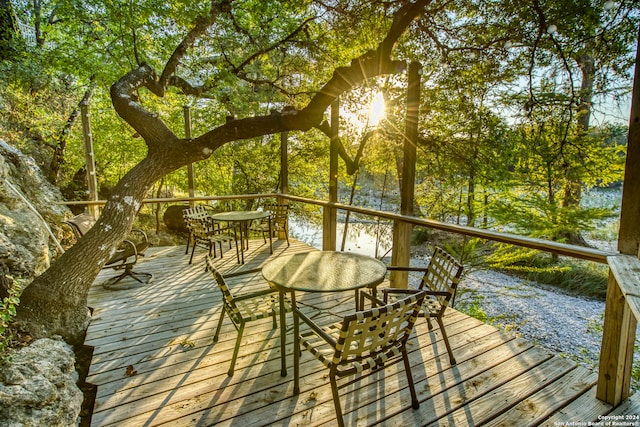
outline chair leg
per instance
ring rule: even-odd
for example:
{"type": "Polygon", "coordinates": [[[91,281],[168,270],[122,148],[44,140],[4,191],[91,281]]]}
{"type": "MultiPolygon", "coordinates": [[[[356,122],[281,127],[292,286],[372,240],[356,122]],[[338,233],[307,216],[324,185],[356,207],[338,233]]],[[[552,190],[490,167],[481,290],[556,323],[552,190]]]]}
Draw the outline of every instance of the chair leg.
{"type": "Polygon", "coordinates": [[[450,359],[450,363],[451,365],[455,365],[457,363],[453,355],[453,353],[451,347],[449,343],[448,337],[445,330],[441,317],[436,317],[436,319],[438,323],[445,343],[450,359]]]}
{"type": "Polygon", "coordinates": [[[344,427],[344,421],[340,402],[335,374],[332,371],[330,374],[330,380],[331,384],[334,403],[337,421],[339,427],[344,427]]]}
{"type": "Polygon", "coordinates": [[[244,324],[242,324],[239,328],[232,358],[230,367],[228,371],[228,376],[232,376],[234,372],[234,369],[237,357],[239,350],[241,339],[243,335],[244,328],[244,324]]]}
{"type": "Polygon", "coordinates": [[[153,277],[152,273],[140,272],[130,271],[129,275],[139,282],[144,284],[145,283],[150,283],[153,277]]]}
{"type": "Polygon", "coordinates": [[[434,328],[433,327],[432,323],[428,314],[426,314],[425,317],[428,324],[428,328],[430,331],[434,328]]]}
{"type": "Polygon", "coordinates": [[[223,323],[225,312],[224,307],[221,311],[221,312],[219,320],[216,331],[214,335],[213,340],[214,343],[218,341],[220,331],[223,323]]]}
{"type": "Polygon", "coordinates": [[[241,261],[240,260],[240,251],[237,244],[237,240],[235,244],[236,247],[237,261],[239,265],[241,261]]]}
{"type": "Polygon", "coordinates": [[[416,393],[411,371],[411,367],[409,362],[407,353],[405,348],[402,352],[403,359],[405,371],[406,373],[410,391],[411,394],[412,406],[413,409],[418,409],[420,405],[416,393]]]}
{"type": "Polygon", "coordinates": [[[188,254],[191,243],[191,240],[192,236],[190,232],[188,238],[185,251],[185,255],[188,254]]]}
{"type": "Polygon", "coordinates": [[[152,273],[141,272],[137,272],[133,271],[134,264],[130,264],[125,267],[123,272],[119,275],[111,278],[102,284],[103,288],[111,290],[126,289],[130,289],[133,287],[129,286],[116,287],[115,285],[119,283],[123,279],[126,277],[130,277],[137,281],[138,283],[142,285],[150,283],[153,277],[152,273]]]}
{"type": "Polygon", "coordinates": [[[194,238],[194,241],[190,258],[189,263],[190,266],[192,263],[193,258],[197,242],[196,242],[194,238]]]}

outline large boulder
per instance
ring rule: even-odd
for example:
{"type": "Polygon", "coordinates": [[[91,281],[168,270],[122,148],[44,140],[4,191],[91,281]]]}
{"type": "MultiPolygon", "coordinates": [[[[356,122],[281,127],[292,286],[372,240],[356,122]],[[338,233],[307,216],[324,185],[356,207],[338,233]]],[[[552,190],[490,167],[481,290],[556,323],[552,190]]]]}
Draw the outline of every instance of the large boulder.
{"type": "Polygon", "coordinates": [[[163,215],[163,220],[168,229],[172,231],[183,232],[187,232],[186,224],[185,224],[183,216],[183,210],[189,207],[188,205],[172,205],[167,207],[163,215]]]}
{"type": "Polygon", "coordinates": [[[0,367],[0,425],[8,427],[44,426],[53,427],[65,427],[75,425],[83,403],[83,394],[76,385],[78,375],[75,369],[75,359],[73,349],[62,341],[47,338],[38,340],[14,353],[9,361],[0,367]]]}

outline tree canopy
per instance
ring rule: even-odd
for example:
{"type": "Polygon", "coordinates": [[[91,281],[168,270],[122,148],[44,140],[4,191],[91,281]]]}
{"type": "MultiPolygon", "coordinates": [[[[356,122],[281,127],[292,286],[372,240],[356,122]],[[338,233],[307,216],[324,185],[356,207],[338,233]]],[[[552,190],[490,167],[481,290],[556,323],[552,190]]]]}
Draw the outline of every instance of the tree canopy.
{"type": "MultiPolygon", "coordinates": [[[[365,143],[370,167],[380,173],[402,139],[404,104],[403,71],[412,60],[422,64],[423,82],[420,128],[418,199],[431,207],[427,215],[451,217],[450,206],[439,206],[434,200],[456,199],[464,187],[466,219],[472,226],[489,204],[476,202],[476,192],[494,193],[509,186],[515,172],[537,181],[534,186],[550,206],[574,209],[580,197],[576,187],[588,182],[606,183],[620,178],[614,172],[600,175],[606,154],[610,164],[616,160],[603,130],[592,131],[593,114],[603,111],[604,100],[618,99],[629,92],[639,12],[632,1],[609,2],[581,0],[464,1],[222,0],[183,2],[60,0],[15,1],[2,3],[2,42],[7,46],[0,67],[8,77],[1,85],[2,109],[15,119],[3,121],[4,132],[13,140],[30,140],[50,148],[51,157],[39,160],[50,172],[51,180],[64,186],[78,170],[82,159],[78,132],[72,132],[79,104],[91,99],[95,133],[101,135],[96,154],[102,178],[110,187],[108,202],[96,226],[25,290],[19,312],[36,329],[77,339],[86,322],[86,298],[89,287],[112,250],[130,231],[141,201],[158,181],[190,163],[207,161],[241,191],[256,191],[254,176],[267,176],[261,169],[241,170],[247,159],[273,156],[273,135],[286,131],[294,133],[292,144],[299,159],[326,151],[327,108],[338,98],[345,105],[363,103],[363,96],[380,91],[386,101],[387,119],[370,134],[371,128],[356,127],[341,134],[345,157],[355,159],[365,143]],[[185,105],[196,106],[198,117],[190,139],[184,136],[181,107],[185,105]],[[24,28],[32,28],[36,37],[21,37],[24,28]],[[442,182],[454,183],[435,197],[442,182]],[[547,165],[553,164],[553,174],[543,175],[547,165]]],[[[319,173],[301,161],[304,175],[319,173]]],[[[274,177],[263,180],[265,189],[274,189],[274,177]]],[[[559,238],[565,229],[544,235],[559,238]]]]}

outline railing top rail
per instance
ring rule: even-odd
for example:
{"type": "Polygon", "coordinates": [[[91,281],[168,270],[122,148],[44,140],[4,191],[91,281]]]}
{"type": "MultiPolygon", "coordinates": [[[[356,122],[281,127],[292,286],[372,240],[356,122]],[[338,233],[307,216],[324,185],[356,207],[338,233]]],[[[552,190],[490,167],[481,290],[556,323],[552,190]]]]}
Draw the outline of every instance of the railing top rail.
{"type": "MultiPolygon", "coordinates": [[[[507,233],[477,228],[399,214],[372,209],[319,200],[287,194],[273,193],[258,194],[190,197],[166,198],[152,198],[143,200],[142,204],[157,203],[168,203],[221,200],[267,198],[281,197],[290,200],[319,206],[328,207],[396,221],[402,221],[416,225],[469,236],[520,246],[601,263],[607,263],[607,257],[617,255],[617,253],[608,252],[596,249],[533,238],[507,233]]],[[[104,205],[106,201],[95,201],[62,202],[59,204],[72,205],[104,205]]]]}
{"type": "Polygon", "coordinates": [[[370,209],[323,201],[296,196],[284,194],[280,196],[290,200],[334,208],[397,221],[402,221],[417,225],[489,240],[521,246],[587,260],[603,263],[607,263],[607,257],[617,254],[596,249],[533,238],[507,233],[453,224],[432,220],[370,209]]]}
{"type": "MultiPolygon", "coordinates": [[[[211,196],[182,197],[160,198],[150,198],[141,200],[143,204],[167,203],[207,201],[226,200],[248,199],[263,198],[274,198],[272,197],[283,196],[276,193],[262,193],[258,194],[231,195],[211,196]]],[[[94,201],[69,201],[59,202],[56,204],[72,206],[75,205],[88,206],[97,205],[99,206],[104,205],[108,202],[105,200],[98,200],[94,201]]]]}

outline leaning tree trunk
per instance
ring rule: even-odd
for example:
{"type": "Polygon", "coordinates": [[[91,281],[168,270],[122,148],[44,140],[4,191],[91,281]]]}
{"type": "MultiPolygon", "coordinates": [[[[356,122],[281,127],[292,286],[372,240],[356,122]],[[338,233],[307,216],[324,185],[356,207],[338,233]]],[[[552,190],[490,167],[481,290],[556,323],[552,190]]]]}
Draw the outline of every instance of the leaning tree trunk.
{"type": "Polygon", "coordinates": [[[89,318],[87,303],[88,291],[102,267],[111,255],[114,249],[127,235],[131,229],[142,200],[155,181],[164,175],[166,169],[158,159],[146,158],[129,172],[113,190],[114,197],[109,200],[94,227],[81,239],[58,259],[40,276],[24,290],[18,310],[18,318],[33,335],[40,336],[60,335],[69,343],[81,343],[89,318]]]}

